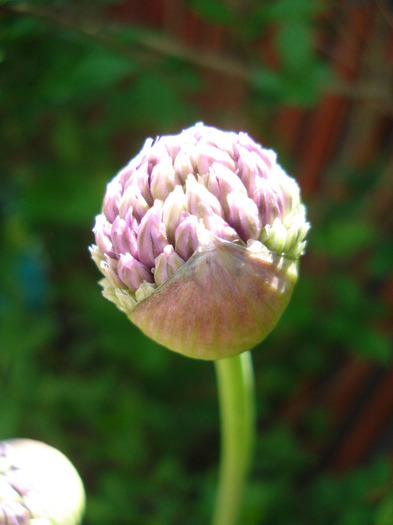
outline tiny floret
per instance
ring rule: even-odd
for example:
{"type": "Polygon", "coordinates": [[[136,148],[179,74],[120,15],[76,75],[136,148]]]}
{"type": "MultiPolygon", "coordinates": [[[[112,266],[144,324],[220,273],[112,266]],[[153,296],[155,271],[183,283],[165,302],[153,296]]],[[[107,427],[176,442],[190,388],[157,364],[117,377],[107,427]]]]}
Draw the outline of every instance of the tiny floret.
{"type": "Polygon", "coordinates": [[[297,263],[304,250],[309,226],[297,183],[281,168],[273,151],[262,147],[246,134],[223,131],[199,123],[177,135],[165,136],[147,140],[140,153],[114,177],[107,187],[101,214],[97,216],[94,229],[95,243],[90,249],[92,257],[104,277],[101,282],[104,296],[117,305],[140,329],[157,342],[173,350],[195,358],[214,359],[235,355],[256,345],[271,331],[287,305],[297,278],[297,263]]]}

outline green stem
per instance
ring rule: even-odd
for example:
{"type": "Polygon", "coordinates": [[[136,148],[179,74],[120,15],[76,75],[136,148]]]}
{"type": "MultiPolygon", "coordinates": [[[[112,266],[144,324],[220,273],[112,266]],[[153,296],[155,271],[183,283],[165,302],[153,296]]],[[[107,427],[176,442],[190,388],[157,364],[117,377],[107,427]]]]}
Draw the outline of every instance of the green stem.
{"type": "Polygon", "coordinates": [[[246,352],[240,355],[215,361],[221,419],[221,458],[218,490],[215,510],[212,525],[235,525],[239,515],[243,490],[249,470],[255,432],[254,399],[254,386],[252,360],[250,352],[246,352]]]}

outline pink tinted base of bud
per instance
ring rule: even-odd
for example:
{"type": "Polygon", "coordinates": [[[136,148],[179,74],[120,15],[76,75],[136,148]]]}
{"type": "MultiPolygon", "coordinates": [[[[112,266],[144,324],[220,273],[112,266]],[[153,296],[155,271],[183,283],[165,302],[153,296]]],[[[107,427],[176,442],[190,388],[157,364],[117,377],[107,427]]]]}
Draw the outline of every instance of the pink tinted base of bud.
{"type": "Polygon", "coordinates": [[[260,248],[254,250],[234,243],[216,240],[213,245],[198,248],[192,257],[182,266],[150,296],[136,305],[129,315],[130,320],[148,336],[160,344],[174,351],[193,358],[212,360],[234,356],[257,345],[267,336],[277,323],[288,303],[297,279],[297,262],[292,258],[269,251],[259,243],[260,248]]]}

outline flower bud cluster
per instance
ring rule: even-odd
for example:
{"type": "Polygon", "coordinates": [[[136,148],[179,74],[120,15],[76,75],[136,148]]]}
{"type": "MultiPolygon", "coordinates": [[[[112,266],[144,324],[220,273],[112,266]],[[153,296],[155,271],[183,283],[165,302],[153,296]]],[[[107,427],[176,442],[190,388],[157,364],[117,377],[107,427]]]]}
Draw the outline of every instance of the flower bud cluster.
{"type": "Polygon", "coordinates": [[[198,250],[207,249],[218,242],[237,244],[245,249],[257,242],[260,249],[298,260],[305,247],[305,237],[309,228],[297,183],[284,172],[277,162],[275,152],[263,148],[244,133],[225,132],[199,123],[177,135],[148,139],[141,152],[124,167],[107,186],[101,214],[97,216],[94,229],[95,243],[90,249],[92,257],[105,278],[101,281],[104,295],[129,315],[139,302],[147,298],[181,268],[198,250]]]}
{"type": "Polygon", "coordinates": [[[29,523],[33,519],[39,517],[41,509],[36,509],[36,504],[31,497],[29,488],[24,485],[23,480],[23,475],[20,477],[20,471],[10,458],[9,447],[5,443],[0,443],[0,523],[17,523],[15,524],[29,523]]]}
{"type": "Polygon", "coordinates": [[[85,498],[83,485],[77,472],[67,458],[57,450],[43,443],[26,439],[13,439],[6,441],[0,442],[0,524],[20,525],[24,524],[35,525],[77,525],[81,522],[85,498]]]}

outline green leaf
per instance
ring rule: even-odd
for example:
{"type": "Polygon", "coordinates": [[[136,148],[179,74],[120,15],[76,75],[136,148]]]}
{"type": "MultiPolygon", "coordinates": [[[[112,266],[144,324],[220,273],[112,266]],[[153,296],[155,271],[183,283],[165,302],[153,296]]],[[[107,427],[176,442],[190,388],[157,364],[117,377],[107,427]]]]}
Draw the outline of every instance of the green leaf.
{"type": "Polygon", "coordinates": [[[311,70],[308,68],[300,69],[297,70],[293,69],[285,72],[283,76],[286,89],[285,98],[286,103],[292,104],[304,107],[311,106],[317,102],[319,94],[319,86],[315,83],[315,79],[311,70]]]}
{"type": "Polygon", "coordinates": [[[60,160],[67,163],[76,162],[83,156],[83,133],[78,121],[73,114],[66,114],[60,116],[57,124],[54,128],[52,138],[54,146],[60,160]]]}
{"type": "Polygon", "coordinates": [[[216,23],[225,25],[233,23],[235,19],[234,15],[229,6],[217,0],[191,0],[191,5],[200,16],[205,19],[216,23]]]}
{"type": "Polygon", "coordinates": [[[387,364],[391,362],[393,355],[393,349],[390,341],[387,335],[386,335],[380,331],[375,330],[371,328],[359,329],[357,328],[353,330],[353,338],[352,340],[353,346],[358,354],[376,359],[379,362],[387,364]]]}
{"type": "Polygon", "coordinates": [[[125,77],[135,72],[135,65],[132,59],[123,57],[119,55],[102,49],[103,50],[93,50],[84,56],[70,73],[69,79],[71,84],[98,89],[104,89],[117,83],[125,77]]]}
{"type": "Polygon", "coordinates": [[[135,73],[136,67],[133,60],[107,50],[93,47],[92,49],[84,50],[77,57],[73,51],[65,49],[63,55],[55,62],[53,67],[48,66],[47,75],[44,81],[42,96],[58,104],[67,102],[73,99],[88,96],[89,101],[99,94],[119,84],[119,82],[135,73]]]}
{"type": "Polygon", "coordinates": [[[253,79],[253,83],[254,89],[258,92],[263,96],[268,96],[274,98],[280,99],[284,97],[287,90],[282,77],[279,73],[274,71],[261,68],[254,72],[253,79]]]}
{"type": "Polygon", "coordinates": [[[348,311],[353,312],[358,310],[364,298],[364,291],[357,280],[347,274],[338,274],[334,273],[326,282],[329,289],[332,290],[332,294],[335,300],[335,304],[343,311],[348,311]]]}
{"type": "Polygon", "coordinates": [[[313,48],[312,37],[309,25],[301,21],[299,22],[293,22],[283,25],[278,33],[277,46],[284,68],[298,71],[308,66],[313,57],[313,48]]]}
{"type": "Polygon", "coordinates": [[[176,86],[171,84],[167,79],[161,76],[150,73],[146,73],[138,77],[128,95],[133,104],[130,115],[134,121],[142,125],[146,124],[150,125],[158,123],[160,128],[164,128],[169,127],[178,120],[191,117],[189,106],[182,100],[181,96],[177,91],[176,86]]]}
{"type": "Polygon", "coordinates": [[[326,9],[325,2],[312,0],[280,0],[274,1],[264,7],[268,15],[269,21],[290,21],[292,22],[309,20],[313,16],[321,12],[326,9]]]}
{"type": "Polygon", "coordinates": [[[53,225],[84,226],[89,225],[97,210],[97,204],[102,198],[102,188],[97,183],[97,178],[86,177],[82,170],[68,173],[66,168],[58,166],[58,170],[55,174],[49,167],[26,193],[22,202],[24,213],[28,221],[41,225],[48,223],[53,225]]]}
{"type": "Polygon", "coordinates": [[[358,251],[372,243],[376,234],[371,224],[367,224],[355,217],[351,217],[332,222],[328,225],[324,231],[320,230],[319,234],[314,241],[314,248],[322,251],[332,258],[340,260],[347,260],[356,254],[358,251]]]}
{"type": "Polygon", "coordinates": [[[376,512],[376,517],[374,523],[376,525],[391,525],[393,522],[393,495],[390,491],[387,495],[379,505],[376,512]]]}

